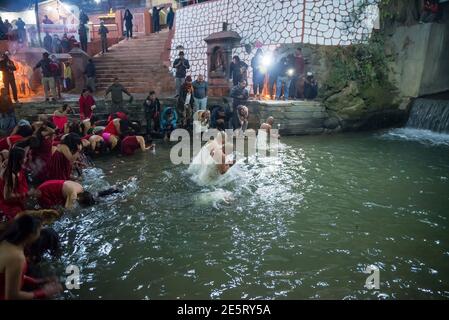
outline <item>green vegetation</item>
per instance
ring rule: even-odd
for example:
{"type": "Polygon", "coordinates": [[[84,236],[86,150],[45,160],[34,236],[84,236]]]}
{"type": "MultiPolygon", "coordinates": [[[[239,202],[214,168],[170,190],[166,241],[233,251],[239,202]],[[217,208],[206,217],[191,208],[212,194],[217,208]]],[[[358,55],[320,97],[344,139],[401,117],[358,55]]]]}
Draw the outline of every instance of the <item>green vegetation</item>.
{"type": "Polygon", "coordinates": [[[394,87],[388,82],[389,62],[384,50],[384,45],[383,38],[375,32],[368,42],[344,47],[337,47],[327,48],[324,53],[328,68],[328,76],[322,87],[321,94],[324,99],[348,86],[349,82],[356,82],[359,88],[365,88],[386,87],[390,88],[394,87]]]}

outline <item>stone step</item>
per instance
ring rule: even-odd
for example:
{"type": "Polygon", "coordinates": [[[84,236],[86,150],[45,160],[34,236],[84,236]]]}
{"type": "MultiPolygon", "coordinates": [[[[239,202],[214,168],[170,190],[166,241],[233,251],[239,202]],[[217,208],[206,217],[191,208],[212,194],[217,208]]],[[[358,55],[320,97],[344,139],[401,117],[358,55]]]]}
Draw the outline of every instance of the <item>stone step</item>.
{"type": "Polygon", "coordinates": [[[136,75],[136,70],[132,69],[128,69],[120,70],[117,69],[113,70],[105,69],[97,70],[96,75],[98,76],[96,77],[103,76],[114,75],[118,74],[132,77],[145,74],[149,74],[153,73],[164,74],[171,76],[171,73],[166,69],[147,68],[143,69],[142,68],[137,70],[138,72],[136,75]]]}

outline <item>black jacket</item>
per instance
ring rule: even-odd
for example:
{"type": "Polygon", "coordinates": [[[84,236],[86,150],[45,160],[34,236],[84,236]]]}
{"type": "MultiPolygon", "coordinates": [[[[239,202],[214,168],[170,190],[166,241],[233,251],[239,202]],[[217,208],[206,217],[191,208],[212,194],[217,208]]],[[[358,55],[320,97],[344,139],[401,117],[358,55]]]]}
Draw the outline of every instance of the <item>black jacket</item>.
{"type": "Polygon", "coordinates": [[[146,118],[150,118],[157,112],[161,113],[161,105],[159,99],[157,98],[153,101],[152,102],[148,96],[143,105],[146,118]]]}
{"type": "Polygon", "coordinates": [[[88,63],[86,66],[84,74],[89,78],[94,77],[95,77],[96,73],[95,63],[88,63]]]}
{"type": "Polygon", "coordinates": [[[178,78],[185,78],[186,76],[186,70],[191,68],[188,60],[184,58],[184,62],[182,63],[177,67],[176,66],[180,61],[182,59],[178,58],[174,60],[173,67],[174,68],[176,69],[176,73],[175,77],[178,78]]]}
{"type": "Polygon", "coordinates": [[[167,24],[170,26],[168,27],[172,27],[173,26],[175,14],[174,11],[169,11],[168,15],[167,16],[167,24]]]}
{"type": "Polygon", "coordinates": [[[247,72],[248,66],[245,62],[241,61],[236,64],[233,61],[230,65],[230,76],[233,80],[235,85],[236,84],[242,80],[246,80],[247,78],[247,72]]]}
{"type": "Polygon", "coordinates": [[[50,67],[51,61],[49,58],[44,58],[38,62],[35,67],[36,68],[41,68],[43,77],[53,77],[53,74],[50,67]]]}

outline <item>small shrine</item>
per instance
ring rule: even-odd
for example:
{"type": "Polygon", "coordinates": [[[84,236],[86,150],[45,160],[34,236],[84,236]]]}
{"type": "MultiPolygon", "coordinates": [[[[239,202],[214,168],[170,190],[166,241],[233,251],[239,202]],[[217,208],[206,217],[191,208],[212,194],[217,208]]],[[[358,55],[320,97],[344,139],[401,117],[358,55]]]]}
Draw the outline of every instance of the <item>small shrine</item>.
{"type": "Polygon", "coordinates": [[[230,87],[229,79],[230,77],[230,64],[232,60],[232,49],[240,44],[241,38],[237,32],[227,30],[227,24],[223,23],[223,31],[211,34],[203,40],[207,43],[207,55],[208,59],[207,64],[209,89],[208,92],[209,96],[216,96],[220,97],[229,95],[230,87]]]}

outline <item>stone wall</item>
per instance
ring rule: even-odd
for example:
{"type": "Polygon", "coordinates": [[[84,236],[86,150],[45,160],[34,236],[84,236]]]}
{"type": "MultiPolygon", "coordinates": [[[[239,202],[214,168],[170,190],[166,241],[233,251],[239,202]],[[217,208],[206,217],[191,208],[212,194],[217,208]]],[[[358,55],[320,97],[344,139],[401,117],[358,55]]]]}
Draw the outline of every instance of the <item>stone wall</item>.
{"type": "Polygon", "coordinates": [[[418,24],[411,26],[398,27],[394,31],[389,39],[389,53],[393,54],[394,62],[392,65],[393,69],[393,81],[397,86],[401,94],[405,96],[415,97],[425,95],[441,92],[449,90],[449,22],[444,23],[434,23],[418,24]]]}
{"type": "MultiPolygon", "coordinates": [[[[281,135],[303,135],[327,133],[340,130],[338,122],[332,124],[332,119],[330,119],[325,107],[318,102],[308,101],[248,101],[248,108],[250,112],[249,124],[249,128],[258,129],[263,122],[270,116],[275,117],[275,129],[278,123],[281,135]]],[[[60,105],[52,102],[32,102],[19,105],[16,108],[16,115],[18,119],[26,119],[33,121],[37,119],[40,114],[52,115],[55,110],[60,105]]],[[[124,107],[132,120],[140,121],[144,128],[146,124],[141,100],[136,100],[124,107]]],[[[101,118],[107,118],[109,102],[102,100],[97,100],[96,103],[97,108],[95,114],[101,118]]],[[[162,106],[175,106],[177,99],[169,98],[167,99],[161,99],[162,106]]],[[[74,109],[76,114],[71,116],[74,119],[79,119],[77,101],[67,102],[74,109]]],[[[217,105],[222,103],[222,99],[209,99],[209,106],[217,105]]]]}
{"type": "MultiPolygon", "coordinates": [[[[207,67],[206,44],[203,39],[215,32],[221,31],[223,22],[228,22],[230,30],[238,32],[242,38],[241,47],[235,49],[233,53],[237,55],[249,65],[255,51],[247,52],[244,46],[259,47],[266,51],[272,50],[275,46],[296,43],[326,45],[346,45],[366,39],[371,34],[373,17],[368,13],[363,13],[366,17],[365,22],[355,27],[347,28],[351,19],[350,13],[354,10],[356,0],[341,1],[335,0],[281,0],[217,0],[190,6],[177,10],[175,25],[175,33],[172,43],[171,61],[173,62],[177,55],[176,47],[182,46],[191,64],[191,74],[195,76],[199,74],[207,74],[207,67]]],[[[249,75],[251,84],[251,71],[249,75]]]]}

